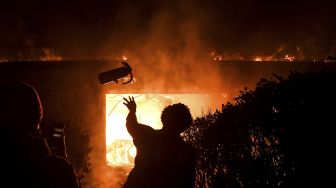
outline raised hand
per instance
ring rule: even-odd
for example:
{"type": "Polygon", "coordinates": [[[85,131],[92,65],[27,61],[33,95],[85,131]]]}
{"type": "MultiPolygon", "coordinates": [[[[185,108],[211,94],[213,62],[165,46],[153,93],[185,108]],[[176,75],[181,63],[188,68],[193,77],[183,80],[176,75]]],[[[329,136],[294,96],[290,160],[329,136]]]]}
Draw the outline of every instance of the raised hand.
{"type": "Polygon", "coordinates": [[[136,104],[134,100],[134,99],[133,95],[131,98],[129,95],[128,99],[124,97],[125,98],[123,98],[125,102],[122,103],[128,108],[130,112],[135,113],[136,111],[136,104]]]}

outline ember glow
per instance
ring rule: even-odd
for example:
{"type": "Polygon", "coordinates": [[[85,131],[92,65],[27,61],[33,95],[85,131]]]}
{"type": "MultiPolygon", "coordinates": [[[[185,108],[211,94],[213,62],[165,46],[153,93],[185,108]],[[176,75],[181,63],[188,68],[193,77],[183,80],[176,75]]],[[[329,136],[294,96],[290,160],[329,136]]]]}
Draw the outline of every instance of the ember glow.
{"type": "Polygon", "coordinates": [[[286,55],[284,59],[287,61],[290,61],[291,62],[295,60],[296,59],[295,56],[287,55],[286,55]]]}
{"type": "Polygon", "coordinates": [[[254,61],[263,61],[261,57],[256,57],[255,56],[254,61]]]}
{"type": "Polygon", "coordinates": [[[287,48],[283,46],[279,46],[274,52],[267,54],[262,55],[258,53],[255,54],[250,56],[245,56],[241,54],[237,53],[230,53],[232,54],[226,53],[221,53],[214,51],[213,51],[209,54],[213,61],[217,62],[222,61],[229,61],[233,60],[244,61],[256,61],[254,62],[270,61],[274,62],[275,61],[290,62],[297,61],[301,61],[305,59],[305,56],[303,52],[299,46],[298,46],[294,49],[287,48]]]}
{"type": "Polygon", "coordinates": [[[47,48],[42,48],[42,54],[39,58],[39,60],[44,61],[62,61],[63,59],[60,55],[56,55],[51,49],[47,48]]]}
{"type": "Polygon", "coordinates": [[[253,61],[259,62],[264,61],[283,61],[292,62],[298,59],[296,56],[292,55],[290,55],[286,54],[284,57],[276,58],[278,57],[270,56],[258,56],[254,57],[253,61]]]}
{"type": "Polygon", "coordinates": [[[162,129],[162,124],[160,118],[162,110],[167,106],[174,103],[182,102],[188,106],[194,118],[201,115],[220,108],[220,104],[225,102],[226,94],[107,94],[106,97],[106,160],[108,165],[113,166],[133,166],[136,153],[136,150],[132,142],[132,138],[128,133],[125,125],[126,123],[126,117],[128,113],[128,110],[124,104],[123,97],[133,96],[137,104],[137,116],[139,123],[145,124],[151,126],[155,129],[162,129]]]}

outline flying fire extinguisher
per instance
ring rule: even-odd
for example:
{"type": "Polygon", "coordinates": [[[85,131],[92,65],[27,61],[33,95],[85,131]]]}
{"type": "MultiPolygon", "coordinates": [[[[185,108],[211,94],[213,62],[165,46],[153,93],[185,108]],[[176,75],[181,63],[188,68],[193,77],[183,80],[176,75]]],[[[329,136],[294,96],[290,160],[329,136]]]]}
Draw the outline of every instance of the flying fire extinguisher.
{"type": "Polygon", "coordinates": [[[100,73],[98,76],[99,81],[101,84],[105,84],[110,82],[114,82],[118,83],[118,79],[119,79],[126,77],[129,73],[131,77],[129,80],[123,83],[124,84],[130,83],[133,79],[132,69],[130,65],[126,62],[125,61],[121,62],[124,66],[117,68],[104,72],[100,73]]]}

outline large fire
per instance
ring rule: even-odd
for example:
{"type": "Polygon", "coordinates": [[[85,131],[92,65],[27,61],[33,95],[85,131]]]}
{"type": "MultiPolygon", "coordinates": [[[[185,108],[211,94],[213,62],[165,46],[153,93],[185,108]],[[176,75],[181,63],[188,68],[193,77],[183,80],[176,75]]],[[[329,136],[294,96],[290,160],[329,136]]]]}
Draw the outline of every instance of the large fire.
{"type": "Polygon", "coordinates": [[[188,105],[193,116],[196,117],[209,112],[209,110],[213,110],[221,108],[218,105],[225,102],[226,94],[106,94],[106,156],[107,164],[111,166],[134,166],[134,159],[136,155],[136,150],[133,144],[131,136],[128,133],[125,126],[128,110],[123,103],[123,97],[133,96],[137,104],[137,117],[139,122],[151,126],[155,129],[160,129],[162,126],[160,118],[162,110],[167,106],[174,103],[181,102],[188,105]]]}

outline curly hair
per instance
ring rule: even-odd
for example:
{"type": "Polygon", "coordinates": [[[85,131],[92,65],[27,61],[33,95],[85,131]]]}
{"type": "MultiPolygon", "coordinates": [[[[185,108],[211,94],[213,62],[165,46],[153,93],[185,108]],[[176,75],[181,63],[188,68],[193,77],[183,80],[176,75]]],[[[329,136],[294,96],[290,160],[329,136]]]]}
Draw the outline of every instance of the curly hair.
{"type": "Polygon", "coordinates": [[[193,120],[189,107],[184,104],[180,103],[176,103],[168,106],[163,109],[161,116],[161,120],[163,125],[163,129],[180,133],[187,129],[191,124],[193,120]]]}

